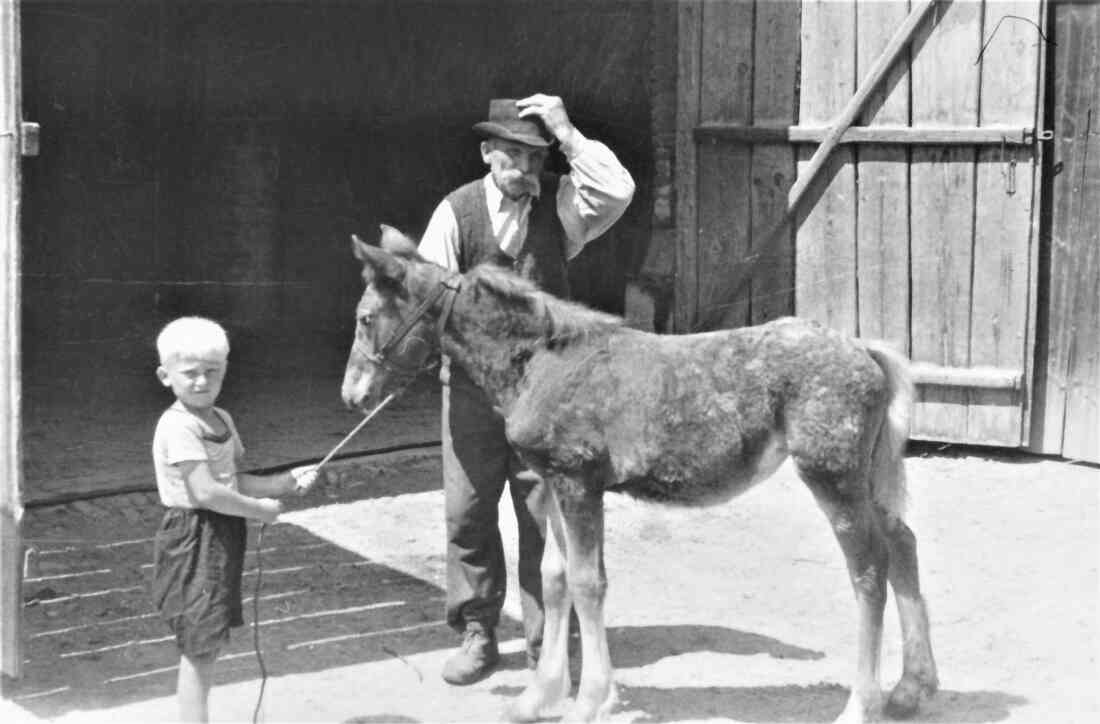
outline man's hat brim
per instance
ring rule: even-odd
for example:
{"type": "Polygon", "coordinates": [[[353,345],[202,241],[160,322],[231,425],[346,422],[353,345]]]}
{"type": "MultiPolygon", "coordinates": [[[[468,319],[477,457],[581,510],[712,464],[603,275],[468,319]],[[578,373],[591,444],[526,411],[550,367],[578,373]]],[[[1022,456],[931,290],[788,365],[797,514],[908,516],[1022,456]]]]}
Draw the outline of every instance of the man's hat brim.
{"type": "Polygon", "coordinates": [[[513,128],[503,124],[485,120],[474,125],[473,130],[484,138],[499,138],[535,147],[550,147],[551,142],[538,133],[533,123],[524,121],[521,128],[513,128]]]}

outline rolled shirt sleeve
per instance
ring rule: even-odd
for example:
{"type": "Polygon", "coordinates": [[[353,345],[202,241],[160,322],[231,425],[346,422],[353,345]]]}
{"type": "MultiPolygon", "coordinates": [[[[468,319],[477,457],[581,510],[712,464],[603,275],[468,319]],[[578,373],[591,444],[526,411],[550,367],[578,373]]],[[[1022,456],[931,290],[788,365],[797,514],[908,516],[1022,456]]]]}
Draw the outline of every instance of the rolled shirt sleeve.
{"type": "Polygon", "coordinates": [[[586,138],[577,130],[567,146],[560,147],[570,164],[570,173],[562,177],[556,198],[558,214],[566,233],[567,241],[566,256],[572,258],[581,252],[584,246],[604,233],[620,218],[632,200],[635,190],[634,180],[612,151],[603,143],[586,138]]]}
{"type": "MultiPolygon", "coordinates": [[[[561,177],[556,198],[556,208],[566,235],[566,258],[570,259],[579,254],[586,244],[602,235],[621,217],[633,197],[635,189],[634,180],[615,155],[605,144],[586,138],[577,130],[567,145],[562,144],[561,149],[570,164],[570,173],[561,177]]],[[[453,209],[445,198],[433,212],[417,249],[422,257],[452,271],[459,271],[459,225],[453,209]]]]}
{"type": "Polygon", "coordinates": [[[458,259],[459,237],[459,229],[457,219],[449,202],[445,198],[436,208],[431,217],[419,244],[418,249],[419,254],[426,259],[452,271],[460,271],[458,259]]]}

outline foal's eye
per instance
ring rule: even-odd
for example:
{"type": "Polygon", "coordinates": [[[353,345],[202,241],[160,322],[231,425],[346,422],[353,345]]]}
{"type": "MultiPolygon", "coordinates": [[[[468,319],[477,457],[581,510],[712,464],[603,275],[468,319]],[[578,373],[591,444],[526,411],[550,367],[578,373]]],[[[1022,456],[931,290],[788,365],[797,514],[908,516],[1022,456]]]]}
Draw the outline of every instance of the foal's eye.
{"type": "Polygon", "coordinates": [[[365,327],[369,327],[372,321],[372,316],[369,314],[364,314],[359,317],[358,321],[361,326],[365,327]]]}

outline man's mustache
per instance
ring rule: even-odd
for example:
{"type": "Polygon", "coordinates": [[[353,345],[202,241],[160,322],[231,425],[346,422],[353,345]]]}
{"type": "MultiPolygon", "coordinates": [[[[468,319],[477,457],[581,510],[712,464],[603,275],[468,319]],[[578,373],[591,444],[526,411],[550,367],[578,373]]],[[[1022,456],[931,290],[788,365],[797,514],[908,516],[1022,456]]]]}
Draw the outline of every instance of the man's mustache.
{"type": "Polygon", "coordinates": [[[528,194],[536,194],[540,189],[540,184],[537,176],[526,174],[516,174],[508,179],[509,183],[519,186],[528,194]]]}

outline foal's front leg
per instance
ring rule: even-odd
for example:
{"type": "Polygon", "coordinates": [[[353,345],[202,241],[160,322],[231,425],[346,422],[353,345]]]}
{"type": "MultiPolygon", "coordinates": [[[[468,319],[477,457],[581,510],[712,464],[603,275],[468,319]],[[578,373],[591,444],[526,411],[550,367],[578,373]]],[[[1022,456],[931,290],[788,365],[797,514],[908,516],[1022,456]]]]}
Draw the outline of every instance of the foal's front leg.
{"type": "Polygon", "coordinates": [[[568,621],[571,604],[566,578],[563,523],[556,499],[551,495],[548,513],[546,544],[541,567],[544,614],[543,644],[532,682],[508,708],[506,718],[510,721],[531,722],[546,716],[568,696],[571,683],[568,665],[568,621]]]}
{"type": "Polygon", "coordinates": [[[562,519],[567,566],[566,578],[580,628],[582,660],[581,676],[575,701],[563,721],[596,721],[606,716],[617,702],[604,620],[604,604],[607,586],[603,555],[604,529],[603,488],[582,488],[580,481],[569,481],[571,485],[558,492],[556,503],[562,519]]]}

